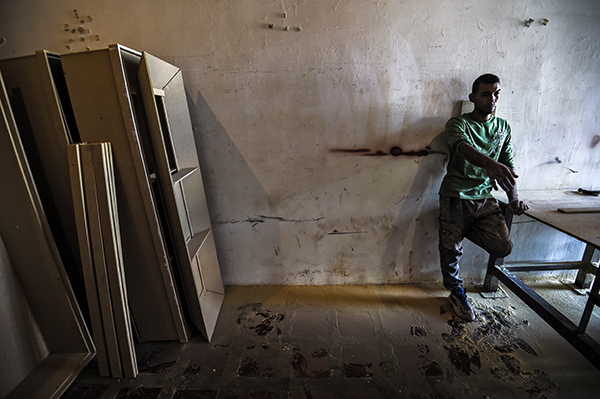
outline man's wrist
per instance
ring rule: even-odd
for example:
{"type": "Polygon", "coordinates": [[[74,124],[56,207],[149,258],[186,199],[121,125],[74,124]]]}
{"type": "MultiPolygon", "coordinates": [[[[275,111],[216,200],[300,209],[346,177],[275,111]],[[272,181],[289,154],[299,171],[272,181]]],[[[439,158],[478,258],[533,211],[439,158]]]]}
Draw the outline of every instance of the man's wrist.
{"type": "Polygon", "coordinates": [[[485,155],[481,154],[481,166],[488,171],[489,171],[496,167],[497,163],[496,161],[495,161],[491,158],[485,155]]]}

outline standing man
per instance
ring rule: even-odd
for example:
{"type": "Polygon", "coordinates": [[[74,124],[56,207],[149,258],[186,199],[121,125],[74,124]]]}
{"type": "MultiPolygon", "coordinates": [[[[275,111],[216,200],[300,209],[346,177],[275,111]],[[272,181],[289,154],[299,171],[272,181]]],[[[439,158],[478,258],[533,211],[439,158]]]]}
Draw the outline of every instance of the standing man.
{"type": "Polygon", "coordinates": [[[469,99],[474,105],[474,111],[468,114],[452,118],[447,122],[445,131],[450,152],[446,175],[440,189],[439,244],[443,285],[451,291],[449,298],[454,314],[467,321],[474,321],[476,317],[468,301],[462,280],[459,276],[459,261],[463,253],[462,241],[467,238],[496,257],[504,257],[511,253],[512,245],[503,214],[497,202],[492,195],[492,188],[496,190],[500,187],[507,193],[509,201],[508,208],[516,215],[522,214],[529,207],[518,200],[514,167],[510,125],[507,121],[493,115],[501,91],[500,78],[491,74],[486,74],[479,77],[474,81],[469,99]]]}

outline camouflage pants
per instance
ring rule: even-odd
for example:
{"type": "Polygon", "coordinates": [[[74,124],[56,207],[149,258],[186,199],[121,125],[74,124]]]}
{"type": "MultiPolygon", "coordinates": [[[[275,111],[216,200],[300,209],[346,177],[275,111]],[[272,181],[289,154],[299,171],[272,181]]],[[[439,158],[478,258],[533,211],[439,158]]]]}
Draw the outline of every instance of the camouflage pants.
{"type": "Polygon", "coordinates": [[[502,211],[495,199],[473,200],[466,200],[452,197],[440,196],[439,237],[439,245],[442,275],[444,287],[450,290],[462,285],[463,281],[459,276],[459,261],[463,254],[462,241],[466,238],[484,249],[493,256],[500,257],[505,257],[513,250],[508,229],[502,211]]]}

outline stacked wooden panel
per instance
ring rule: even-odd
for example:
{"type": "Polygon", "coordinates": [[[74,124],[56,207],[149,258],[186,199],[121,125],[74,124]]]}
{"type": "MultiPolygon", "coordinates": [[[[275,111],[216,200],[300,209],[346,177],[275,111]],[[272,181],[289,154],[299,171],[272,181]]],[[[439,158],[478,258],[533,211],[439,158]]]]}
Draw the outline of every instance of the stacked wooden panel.
{"type": "Polygon", "coordinates": [[[77,232],[82,260],[83,271],[93,335],[97,350],[97,356],[100,375],[118,378],[135,378],[138,373],[129,310],[121,247],[120,228],[118,222],[118,211],[115,192],[113,163],[110,143],[98,143],[96,144],[76,144],[68,147],[68,153],[70,168],[74,207],[77,223],[77,232]]]}
{"type": "Polygon", "coordinates": [[[137,72],[141,57],[140,53],[116,44],[105,49],[62,55],[61,60],[74,113],[82,142],[110,142],[113,148],[116,193],[119,206],[119,220],[126,277],[128,282],[129,302],[136,331],[140,341],[189,340],[190,330],[185,318],[162,227],[159,220],[157,204],[150,185],[150,177],[142,142],[148,139],[144,129],[144,116],[135,112],[137,72]]]}
{"type": "MultiPolygon", "coordinates": [[[[66,267],[79,299],[89,313],[88,319],[96,342],[100,372],[104,376],[135,378],[137,371],[133,335],[140,341],[188,340],[192,331],[188,316],[207,339],[211,339],[223,299],[224,293],[180,68],[117,44],[105,49],[58,56],[41,50],[32,56],[0,61],[0,71],[6,71],[10,82],[10,101],[15,106],[17,122],[10,112],[8,95],[3,88],[1,133],[10,139],[10,145],[0,144],[2,227],[0,238],[6,242],[6,256],[0,256],[0,273],[9,281],[31,279],[21,285],[27,301],[1,297],[7,308],[13,306],[23,310],[23,320],[33,318],[34,323],[24,329],[38,336],[41,347],[33,349],[35,355],[20,362],[25,370],[42,361],[44,367],[69,382],[93,355],[93,347],[62,266],[66,267]],[[55,306],[48,293],[65,296],[53,283],[39,290],[31,289],[44,278],[60,282],[65,286],[67,303],[75,318],[71,321],[60,299],[56,309],[62,309],[55,325],[70,329],[63,338],[75,342],[77,355],[63,355],[65,364],[52,354],[65,348],[63,343],[50,328],[41,300],[48,306],[55,306]],[[48,277],[53,268],[46,266],[39,276],[32,272],[37,255],[45,244],[49,249],[49,262],[54,262],[60,275],[48,277]],[[20,184],[22,178],[25,189],[12,190],[20,184]],[[27,234],[33,235],[33,244],[28,243],[27,234]],[[20,231],[25,222],[32,225],[20,231]],[[16,157],[9,157],[11,147],[16,157]],[[83,337],[72,336],[79,331],[83,337]]],[[[67,387],[53,376],[50,386],[28,386],[28,382],[41,382],[44,377],[33,372],[14,392],[24,397],[37,397],[32,392],[61,392],[67,387]]],[[[20,327],[10,324],[8,330],[20,331],[20,327]]],[[[12,369],[11,374],[26,377],[12,369]]]]}
{"type": "Polygon", "coordinates": [[[193,322],[210,343],[224,296],[224,292],[198,158],[192,128],[181,70],[177,67],[144,52],[138,75],[151,143],[146,153],[151,153],[157,175],[157,190],[163,199],[166,215],[166,224],[174,246],[177,266],[183,281],[183,285],[193,322]]]}
{"type": "Polygon", "coordinates": [[[87,310],[81,275],[81,265],[74,218],[66,149],[69,144],[79,141],[77,128],[72,117],[72,113],[59,55],[44,51],[38,51],[32,55],[0,60],[0,67],[28,162],[51,230],[74,291],[85,314],[87,310]]]}
{"type": "Polygon", "coordinates": [[[0,246],[0,276],[10,289],[0,290],[0,329],[2,336],[0,343],[0,396],[7,398],[58,398],[86,365],[94,357],[94,347],[70,285],[41,203],[18,132],[5,87],[0,74],[0,235],[5,247],[0,246]]]}

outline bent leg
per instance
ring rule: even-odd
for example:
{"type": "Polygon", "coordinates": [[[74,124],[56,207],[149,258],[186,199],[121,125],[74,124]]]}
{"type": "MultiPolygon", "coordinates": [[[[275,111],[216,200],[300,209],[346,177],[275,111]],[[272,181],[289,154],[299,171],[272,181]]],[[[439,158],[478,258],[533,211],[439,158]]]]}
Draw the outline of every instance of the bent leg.
{"type": "Polygon", "coordinates": [[[466,237],[477,245],[481,247],[493,256],[497,258],[502,258],[509,255],[512,251],[513,246],[510,237],[510,233],[508,228],[502,211],[496,200],[486,200],[482,207],[478,210],[476,219],[466,237]]]}

